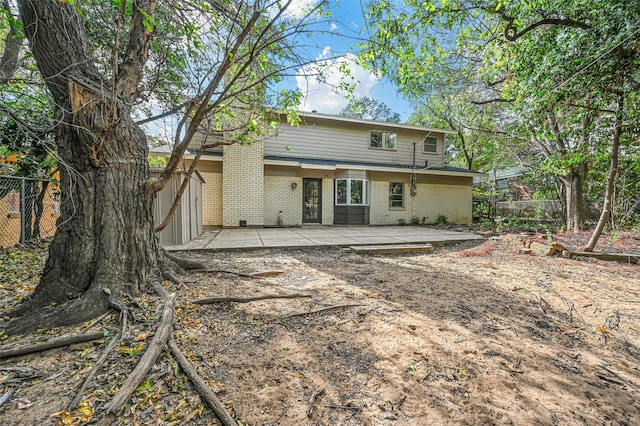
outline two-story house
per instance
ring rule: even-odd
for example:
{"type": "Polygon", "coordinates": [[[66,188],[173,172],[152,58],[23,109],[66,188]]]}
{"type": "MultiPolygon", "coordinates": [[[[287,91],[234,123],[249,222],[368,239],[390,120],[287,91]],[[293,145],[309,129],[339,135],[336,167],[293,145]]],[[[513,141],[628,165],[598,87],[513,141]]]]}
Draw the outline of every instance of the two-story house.
{"type": "Polygon", "coordinates": [[[433,223],[444,218],[450,223],[469,223],[472,219],[472,179],[481,173],[444,166],[445,135],[451,131],[397,123],[375,121],[313,113],[301,113],[302,121],[298,127],[289,125],[283,117],[277,132],[252,145],[233,144],[210,150],[202,158],[197,168],[204,181],[202,188],[202,223],[206,226],[239,227],[250,226],[296,226],[312,224],[335,225],[389,225],[414,222],[433,223]]]}

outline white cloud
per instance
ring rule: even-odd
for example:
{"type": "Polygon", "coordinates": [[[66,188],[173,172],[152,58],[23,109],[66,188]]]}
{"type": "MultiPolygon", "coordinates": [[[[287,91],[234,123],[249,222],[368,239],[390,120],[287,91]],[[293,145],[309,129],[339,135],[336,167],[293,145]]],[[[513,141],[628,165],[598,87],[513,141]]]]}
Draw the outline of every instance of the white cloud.
{"type": "Polygon", "coordinates": [[[329,25],[329,30],[332,31],[336,31],[338,29],[338,25],[336,23],[332,22],[329,25]]]}
{"type": "Polygon", "coordinates": [[[339,113],[348,103],[347,91],[340,87],[342,83],[355,86],[352,95],[357,98],[367,96],[379,80],[378,76],[360,66],[355,55],[349,53],[342,56],[334,57],[330,47],[324,47],[322,54],[318,56],[316,63],[303,67],[296,77],[297,86],[304,96],[299,109],[305,111],[311,111],[315,110],[320,113],[335,114],[339,113]],[[342,73],[342,68],[347,68],[350,74],[346,76],[342,73]],[[315,75],[319,71],[323,72],[320,76],[315,75]]]}
{"type": "MultiPolygon", "coordinates": [[[[285,15],[290,18],[299,19],[303,17],[308,14],[310,10],[316,6],[319,0],[293,0],[286,10],[285,15]]],[[[275,4],[273,10],[273,11],[277,10],[275,4]]],[[[284,4],[287,2],[281,2],[284,4]]]]}

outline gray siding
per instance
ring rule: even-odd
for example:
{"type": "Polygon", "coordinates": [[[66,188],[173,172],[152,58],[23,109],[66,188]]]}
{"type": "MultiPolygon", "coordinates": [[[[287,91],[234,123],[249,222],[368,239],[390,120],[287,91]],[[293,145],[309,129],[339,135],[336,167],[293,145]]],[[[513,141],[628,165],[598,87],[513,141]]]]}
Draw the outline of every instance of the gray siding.
{"type": "Polygon", "coordinates": [[[429,132],[410,129],[379,127],[372,124],[314,121],[308,120],[295,127],[285,124],[279,126],[277,136],[268,137],[265,141],[264,150],[265,155],[302,158],[366,162],[385,164],[411,165],[413,160],[413,143],[416,143],[416,165],[423,168],[427,160],[429,167],[438,167],[443,165],[443,133],[432,133],[428,135],[438,139],[438,152],[434,154],[426,154],[422,152],[422,141],[429,132]],[[397,133],[396,150],[391,150],[370,148],[369,134],[371,130],[393,131],[397,133]]]}

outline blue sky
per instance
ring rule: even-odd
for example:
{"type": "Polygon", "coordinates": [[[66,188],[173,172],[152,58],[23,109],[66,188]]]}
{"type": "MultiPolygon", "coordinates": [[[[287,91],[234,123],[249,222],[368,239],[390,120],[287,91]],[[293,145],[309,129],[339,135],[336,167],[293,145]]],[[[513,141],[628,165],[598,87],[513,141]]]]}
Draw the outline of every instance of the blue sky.
{"type": "MultiPolygon", "coordinates": [[[[340,63],[347,63],[355,80],[356,87],[353,95],[358,98],[367,96],[385,103],[392,111],[400,114],[402,123],[406,121],[412,112],[411,105],[397,94],[397,89],[393,84],[364,69],[354,62],[358,39],[363,38],[366,33],[364,26],[364,14],[360,0],[332,0],[332,16],[329,21],[320,23],[318,28],[329,34],[319,34],[311,40],[312,46],[308,50],[319,61],[336,65],[340,63]]],[[[295,83],[305,96],[304,100],[299,109],[305,111],[315,110],[320,113],[337,114],[345,107],[348,101],[342,93],[336,93],[333,86],[325,84],[314,79],[305,79],[298,76],[295,83]]],[[[304,9],[317,0],[295,0],[291,7],[304,9]]],[[[327,73],[327,80],[334,84],[338,84],[340,79],[339,72],[327,73]]]]}

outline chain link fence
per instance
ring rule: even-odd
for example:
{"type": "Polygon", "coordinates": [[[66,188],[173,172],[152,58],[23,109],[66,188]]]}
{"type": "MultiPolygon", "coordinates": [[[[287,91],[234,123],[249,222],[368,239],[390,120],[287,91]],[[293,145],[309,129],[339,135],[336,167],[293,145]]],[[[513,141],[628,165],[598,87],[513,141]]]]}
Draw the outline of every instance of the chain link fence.
{"type": "Polygon", "coordinates": [[[0,176],[0,248],[10,247],[15,245],[53,236],[55,232],[57,219],[59,215],[59,192],[52,182],[22,177],[6,176],[0,176]]]}
{"type": "Polygon", "coordinates": [[[529,200],[527,201],[512,201],[496,202],[496,208],[497,214],[503,216],[513,215],[519,217],[525,217],[540,219],[548,219],[563,218],[563,206],[561,200],[529,200]]]}

